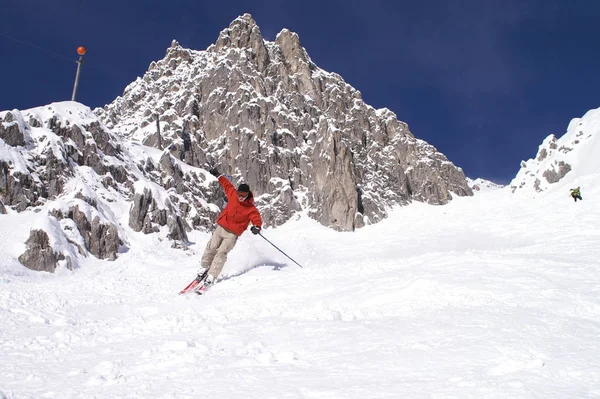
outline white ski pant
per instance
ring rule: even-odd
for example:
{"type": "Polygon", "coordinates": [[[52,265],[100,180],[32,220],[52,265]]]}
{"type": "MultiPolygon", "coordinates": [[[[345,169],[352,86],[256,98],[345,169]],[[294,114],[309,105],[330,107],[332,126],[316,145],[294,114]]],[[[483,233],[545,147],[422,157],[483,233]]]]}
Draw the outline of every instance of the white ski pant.
{"type": "Polygon", "coordinates": [[[237,242],[238,236],[228,231],[218,224],[217,227],[207,245],[201,260],[201,267],[209,270],[209,274],[214,277],[215,281],[221,272],[227,259],[227,255],[233,248],[237,242]]]}

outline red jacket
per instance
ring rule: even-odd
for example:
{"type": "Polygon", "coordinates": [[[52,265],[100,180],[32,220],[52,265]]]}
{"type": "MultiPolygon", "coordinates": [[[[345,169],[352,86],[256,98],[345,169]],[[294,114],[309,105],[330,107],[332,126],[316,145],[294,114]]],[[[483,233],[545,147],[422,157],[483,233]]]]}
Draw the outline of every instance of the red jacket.
{"type": "Polygon", "coordinates": [[[239,236],[246,230],[250,222],[255,226],[262,228],[262,222],[261,217],[254,203],[252,192],[250,192],[248,196],[244,201],[240,202],[237,196],[237,191],[227,178],[221,176],[217,179],[224,190],[228,200],[227,206],[223,210],[217,219],[217,223],[229,231],[239,236]]]}

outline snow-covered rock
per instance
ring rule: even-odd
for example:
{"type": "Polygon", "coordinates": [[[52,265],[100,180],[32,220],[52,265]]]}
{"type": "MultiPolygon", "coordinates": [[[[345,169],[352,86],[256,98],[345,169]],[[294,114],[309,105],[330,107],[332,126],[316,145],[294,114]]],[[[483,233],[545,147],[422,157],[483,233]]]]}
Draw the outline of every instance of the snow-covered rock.
{"type": "Polygon", "coordinates": [[[467,181],[469,186],[473,191],[474,193],[481,192],[486,192],[503,188],[504,186],[485,179],[480,178],[472,179],[467,177],[467,181]]]}
{"type": "Polygon", "coordinates": [[[26,266],[35,270],[53,271],[61,264],[68,268],[78,267],[78,259],[92,255],[100,259],[114,260],[128,245],[128,237],[133,231],[158,232],[165,226],[165,235],[173,240],[187,242],[186,230],[211,226],[218,208],[206,206],[209,202],[217,203],[221,201],[217,182],[202,169],[192,168],[174,158],[168,149],[161,151],[115,136],[89,108],[74,102],[62,102],[23,111],[0,112],[0,177],[1,213],[6,213],[8,208],[18,212],[39,212],[38,220],[25,244],[25,250],[18,259],[26,266]],[[145,207],[138,207],[138,203],[145,203],[145,207]]]}
{"type": "Polygon", "coordinates": [[[568,126],[567,131],[562,137],[558,138],[552,134],[547,137],[539,147],[536,158],[521,162],[521,168],[510,184],[512,191],[539,192],[548,190],[555,186],[564,186],[555,184],[559,182],[568,184],[578,177],[600,173],[600,108],[588,111],[582,118],[572,119],[568,126]]]}

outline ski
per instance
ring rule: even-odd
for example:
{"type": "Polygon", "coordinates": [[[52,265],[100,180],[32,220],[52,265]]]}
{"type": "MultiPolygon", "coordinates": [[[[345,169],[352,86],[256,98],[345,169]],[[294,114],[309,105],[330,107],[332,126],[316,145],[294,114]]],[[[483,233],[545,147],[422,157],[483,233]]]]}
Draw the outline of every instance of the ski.
{"type": "Polygon", "coordinates": [[[193,290],[193,292],[199,295],[203,295],[208,290],[211,285],[209,284],[202,283],[202,285],[200,286],[196,286],[193,290]]]}
{"type": "Polygon", "coordinates": [[[182,290],[181,290],[179,294],[182,295],[187,293],[193,290],[199,285],[200,281],[198,278],[196,278],[182,290]]]}
{"type": "Polygon", "coordinates": [[[208,273],[207,274],[207,270],[203,275],[199,275],[189,284],[182,290],[181,290],[179,294],[181,295],[194,291],[195,293],[196,288],[197,288],[201,289],[204,285],[204,284],[200,287],[198,287],[200,283],[204,283],[203,282],[206,277],[208,273]]]}

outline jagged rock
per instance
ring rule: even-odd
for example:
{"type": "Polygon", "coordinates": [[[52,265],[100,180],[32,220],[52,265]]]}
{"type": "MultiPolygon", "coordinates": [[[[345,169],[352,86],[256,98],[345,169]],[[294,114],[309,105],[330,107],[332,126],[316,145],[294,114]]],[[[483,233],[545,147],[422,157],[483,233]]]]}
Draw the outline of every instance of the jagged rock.
{"type": "Polygon", "coordinates": [[[169,229],[168,237],[173,240],[180,241],[188,241],[186,230],[183,220],[180,216],[171,214],[171,216],[167,218],[167,222],[166,223],[169,229]]]}
{"type": "Polygon", "coordinates": [[[91,224],[91,230],[87,236],[84,236],[90,252],[100,259],[116,260],[120,245],[122,242],[119,236],[116,226],[111,224],[101,223],[99,217],[95,217],[91,224]]]}
{"type": "Polygon", "coordinates": [[[150,189],[145,186],[142,192],[136,192],[133,199],[133,203],[130,209],[129,216],[129,226],[136,231],[142,231],[147,234],[160,231],[158,226],[163,226],[167,225],[169,229],[168,237],[174,240],[188,241],[186,230],[189,227],[177,212],[170,199],[165,202],[166,208],[159,207],[150,189]]]}
{"type": "Polygon", "coordinates": [[[162,169],[165,173],[167,177],[167,186],[164,188],[175,188],[178,192],[182,192],[182,186],[183,174],[180,168],[176,164],[175,159],[171,156],[169,152],[165,151],[161,157],[159,163],[162,169]]]}
{"type": "Polygon", "coordinates": [[[12,166],[5,161],[0,161],[0,191],[4,196],[5,205],[12,207],[16,212],[21,212],[31,206],[35,206],[39,204],[38,200],[47,197],[47,192],[46,188],[35,175],[12,170],[12,166]]]}
{"type": "Polygon", "coordinates": [[[19,124],[11,112],[7,112],[3,118],[0,117],[0,139],[4,140],[5,143],[11,146],[24,146],[26,142],[24,133],[20,128],[19,124]]]}
{"type": "Polygon", "coordinates": [[[85,242],[87,248],[89,252],[100,259],[115,260],[122,241],[119,236],[117,228],[111,224],[101,222],[98,216],[94,217],[90,223],[86,213],[80,210],[79,206],[75,206],[70,209],[69,214],[70,218],[74,221],[79,231],[85,242]]]}
{"type": "Polygon", "coordinates": [[[301,210],[302,206],[298,201],[289,182],[284,180],[276,179],[271,179],[269,186],[269,192],[279,193],[277,195],[271,194],[262,195],[255,203],[261,210],[262,219],[271,220],[276,224],[281,224],[290,219],[294,214],[296,212],[301,210]],[[281,212],[280,205],[283,205],[283,208],[288,212],[281,212]]]}
{"type": "Polygon", "coordinates": [[[2,198],[0,198],[0,214],[7,214],[7,212],[3,202],[4,202],[2,198]]]}
{"type": "Polygon", "coordinates": [[[69,165],[66,163],[64,158],[58,158],[52,149],[48,148],[44,153],[44,157],[40,158],[39,166],[43,166],[46,174],[45,179],[47,183],[44,185],[45,197],[55,198],[63,192],[63,187],[68,177],[72,175],[72,171],[69,169],[69,165]]]}
{"type": "Polygon", "coordinates": [[[558,170],[552,169],[545,170],[541,175],[546,179],[548,183],[555,183],[564,177],[567,173],[571,171],[571,165],[562,161],[560,161],[554,165],[558,170]]]}
{"type": "Polygon", "coordinates": [[[240,49],[250,49],[246,55],[259,71],[264,71],[269,61],[269,53],[265,46],[263,38],[259,28],[250,14],[245,14],[239,17],[230,24],[229,28],[222,31],[217,40],[214,47],[210,49],[216,53],[223,51],[226,47],[234,47],[240,49]]]}
{"type": "Polygon", "coordinates": [[[151,191],[146,188],[142,193],[135,193],[129,213],[129,226],[135,231],[152,231],[152,227],[147,226],[151,223],[147,215],[153,200],[151,191]]]}
{"type": "Polygon", "coordinates": [[[547,158],[548,154],[548,150],[545,148],[541,148],[539,151],[539,152],[536,159],[538,160],[536,161],[542,161],[547,158]]]}
{"type": "Polygon", "coordinates": [[[36,229],[30,231],[30,236],[26,242],[27,249],[18,259],[23,265],[32,270],[41,271],[54,272],[59,261],[59,257],[50,245],[49,238],[46,232],[42,230],[36,229]]]}
{"type": "Polygon", "coordinates": [[[339,230],[353,230],[355,226],[355,217],[358,207],[358,201],[357,184],[353,168],[353,154],[342,140],[341,131],[334,131],[330,136],[330,140],[320,140],[315,147],[315,153],[319,154],[314,160],[313,172],[310,176],[315,185],[310,196],[313,204],[332,204],[332,206],[313,209],[315,210],[308,213],[324,224],[339,230]]]}

